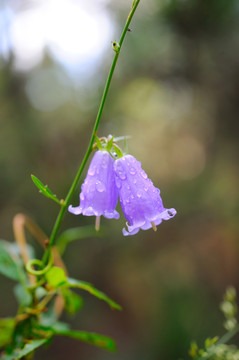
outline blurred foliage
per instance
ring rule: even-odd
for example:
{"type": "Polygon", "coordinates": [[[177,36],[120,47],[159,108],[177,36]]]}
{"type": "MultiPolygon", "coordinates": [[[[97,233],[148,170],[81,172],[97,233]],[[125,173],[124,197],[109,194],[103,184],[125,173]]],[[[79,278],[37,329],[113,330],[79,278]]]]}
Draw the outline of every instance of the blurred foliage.
{"type": "MultiPolygon", "coordinates": [[[[90,298],[74,319],[69,315],[63,315],[63,319],[71,322],[72,328],[94,329],[98,332],[110,334],[118,343],[118,352],[112,355],[64,338],[53,340],[50,348],[40,350],[35,359],[65,359],[66,352],[69,358],[120,359],[130,360],[153,359],[173,360],[187,357],[189,344],[193,338],[201,345],[208,336],[221,335],[221,316],[217,307],[225,287],[229,284],[239,287],[237,269],[239,228],[238,224],[239,206],[238,178],[239,174],[238,156],[239,110],[239,9],[237,0],[142,0],[121,53],[98,135],[132,135],[127,142],[129,152],[142,162],[143,167],[163,194],[165,206],[177,208],[178,214],[173,221],[160,225],[157,233],[146,231],[125,241],[121,233],[124,222],[123,215],[119,221],[104,221],[106,236],[98,238],[92,234],[86,239],[70,244],[64,256],[69,271],[75,278],[83,278],[101,288],[123,306],[124,312],[109,314],[107,309],[90,298]]],[[[92,69],[88,80],[79,78],[77,87],[60,64],[53,61],[47,52],[41,64],[31,70],[20,73],[14,70],[14,54],[7,60],[1,59],[0,70],[0,167],[0,218],[1,238],[12,240],[11,220],[18,211],[30,215],[49,235],[57,213],[57,205],[38,195],[30,177],[31,172],[44,181],[59,197],[63,198],[76,172],[86,148],[113,52],[110,43],[96,69],[92,69]],[[29,95],[34,90],[43,109],[36,108],[29,95]],[[65,100],[52,110],[46,107],[54,100],[53,96],[65,100]]],[[[12,295],[12,285],[1,275],[0,316],[7,318],[16,312],[17,305],[12,295]]],[[[111,40],[117,39],[129,2],[113,0],[105,5],[117,26],[111,40]]],[[[67,214],[61,230],[92,224],[92,218],[77,217],[67,214]]],[[[73,199],[75,205],[78,201],[78,192],[73,199]]],[[[37,255],[41,256],[41,248],[36,248],[37,255]]],[[[34,6],[29,1],[27,7],[34,6]]]]}

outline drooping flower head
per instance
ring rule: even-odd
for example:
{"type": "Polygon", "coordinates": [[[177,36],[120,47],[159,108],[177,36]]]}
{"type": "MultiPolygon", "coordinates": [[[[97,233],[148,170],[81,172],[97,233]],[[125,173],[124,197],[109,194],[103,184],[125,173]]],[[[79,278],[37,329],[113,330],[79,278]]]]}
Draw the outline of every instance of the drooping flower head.
{"type": "Polygon", "coordinates": [[[115,179],[116,185],[118,189],[121,206],[128,223],[127,222],[128,232],[124,227],[123,232],[124,236],[136,234],[141,229],[146,230],[150,228],[156,230],[156,226],[160,224],[163,220],[167,220],[171,218],[176,214],[176,210],[172,208],[170,209],[165,209],[160,195],[160,190],[156,188],[141,167],[141,163],[135,159],[132,155],[126,155],[114,161],[115,179]]]}
{"type": "Polygon", "coordinates": [[[94,155],[90,164],[87,175],[83,184],[82,184],[80,196],[80,205],[76,207],[69,206],[68,211],[76,215],[82,214],[88,216],[96,216],[98,217],[102,215],[107,218],[112,218],[119,219],[119,213],[115,209],[117,202],[118,196],[117,189],[115,185],[115,179],[113,167],[114,160],[107,151],[98,150],[94,155]]]}

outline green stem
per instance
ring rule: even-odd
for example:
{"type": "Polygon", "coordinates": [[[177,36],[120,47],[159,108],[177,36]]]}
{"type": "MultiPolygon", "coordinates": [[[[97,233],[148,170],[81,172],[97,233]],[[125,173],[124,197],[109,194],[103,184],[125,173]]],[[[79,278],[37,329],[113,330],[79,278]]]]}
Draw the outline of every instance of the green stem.
{"type": "Polygon", "coordinates": [[[65,203],[63,204],[55,222],[50,238],[49,246],[48,247],[44,254],[43,262],[46,263],[49,253],[50,248],[54,243],[56,236],[62,221],[64,215],[66,210],[69,206],[70,200],[75,190],[81,175],[83,171],[92,150],[95,138],[101,118],[106,99],[111,82],[113,74],[115,69],[122,45],[132,19],[136,9],[140,1],[141,0],[134,0],[131,10],[129,14],[124,28],[119,42],[119,46],[115,53],[115,54],[109,73],[105,87],[96,119],[88,147],[79,169],[73,182],[67,195],[65,199],[65,203]]]}

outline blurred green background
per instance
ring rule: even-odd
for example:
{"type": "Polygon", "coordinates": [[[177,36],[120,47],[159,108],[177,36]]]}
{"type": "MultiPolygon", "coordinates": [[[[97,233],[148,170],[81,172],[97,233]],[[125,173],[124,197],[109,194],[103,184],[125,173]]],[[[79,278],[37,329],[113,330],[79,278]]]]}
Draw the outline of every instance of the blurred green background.
{"type": "MultiPolygon", "coordinates": [[[[149,230],[124,239],[121,231],[125,221],[122,213],[119,221],[101,220],[107,235],[76,241],[68,246],[64,260],[71,276],[91,282],[123,306],[123,313],[112,311],[105,304],[83,293],[85,303],[83,309],[74,317],[63,315],[63,319],[70,322],[74,329],[100,332],[115,338],[118,348],[117,353],[112,354],[68,338],[56,338],[50,348],[38,350],[36,359],[85,359],[166,360],[187,359],[191,340],[197,340],[201,346],[207,336],[221,335],[223,318],[218,308],[226,286],[231,284],[238,288],[239,188],[238,142],[239,126],[239,8],[237,0],[142,0],[123,46],[99,129],[99,136],[116,135],[131,135],[128,145],[129,152],[142,162],[142,166],[156,186],[160,188],[165,207],[175,207],[178,212],[175,218],[160,225],[156,233],[149,230]]],[[[23,212],[36,222],[49,235],[58,212],[57,205],[39,194],[29,177],[32,172],[61,198],[65,196],[86,150],[110,64],[114,55],[110,41],[118,39],[131,5],[131,1],[101,0],[78,1],[0,0],[0,238],[13,241],[12,220],[16,213],[23,212]]],[[[14,284],[0,275],[0,316],[11,316],[17,312],[17,304],[12,291],[14,284]]],[[[61,230],[71,227],[93,224],[94,218],[66,214],[61,230]]],[[[71,202],[78,206],[80,183],[71,202]]],[[[41,249],[36,245],[37,255],[41,256],[41,249]]],[[[29,242],[35,247],[34,240],[29,237],[29,242]]]]}

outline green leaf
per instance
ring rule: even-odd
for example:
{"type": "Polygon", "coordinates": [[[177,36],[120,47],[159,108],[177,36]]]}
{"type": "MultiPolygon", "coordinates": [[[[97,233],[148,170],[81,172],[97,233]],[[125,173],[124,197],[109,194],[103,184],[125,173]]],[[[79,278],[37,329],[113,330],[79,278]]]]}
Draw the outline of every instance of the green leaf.
{"type": "Polygon", "coordinates": [[[114,341],[112,338],[105,336],[99,334],[81,331],[55,331],[55,334],[58,335],[69,337],[86,342],[87,343],[91,344],[112,352],[116,350],[116,346],[114,341]]]}
{"type": "Polygon", "coordinates": [[[83,227],[78,227],[69,229],[62,233],[58,239],[56,244],[61,255],[63,254],[68,243],[72,242],[73,241],[97,236],[101,236],[103,235],[103,231],[98,232],[96,231],[94,226],[81,226],[83,227]]]}
{"type": "Polygon", "coordinates": [[[123,154],[119,148],[115,145],[113,145],[114,150],[117,155],[119,158],[123,157],[123,154]]]}
{"type": "Polygon", "coordinates": [[[20,279],[19,266],[14,260],[10,254],[10,246],[11,244],[8,245],[7,241],[1,240],[0,241],[0,273],[11,279],[18,281],[20,279]]]}
{"type": "Polygon", "coordinates": [[[65,304],[65,309],[68,313],[73,314],[74,314],[81,309],[83,305],[83,301],[82,297],[70,290],[66,288],[67,289],[62,289],[62,294],[64,298],[65,304]]]}
{"type": "Polygon", "coordinates": [[[100,140],[96,134],[94,138],[94,139],[96,142],[98,149],[103,150],[102,144],[100,140]]]}
{"type": "Polygon", "coordinates": [[[66,283],[67,281],[66,275],[64,269],[54,266],[50,268],[50,269],[45,275],[46,281],[47,279],[48,284],[54,288],[57,288],[62,285],[66,283]]]}
{"type": "Polygon", "coordinates": [[[25,346],[21,349],[15,349],[12,354],[7,355],[3,355],[1,358],[1,360],[13,360],[20,359],[27,355],[31,353],[38,348],[48,341],[50,339],[40,339],[38,340],[33,340],[30,342],[24,345],[25,346]]]}
{"type": "Polygon", "coordinates": [[[11,343],[13,331],[14,331],[15,323],[15,319],[13,318],[7,318],[3,319],[0,319],[0,348],[5,346],[11,343]]]}
{"type": "Polygon", "coordinates": [[[122,310],[122,307],[118,304],[112,300],[106,295],[102,292],[97,289],[91,284],[87,282],[82,281],[70,278],[68,278],[67,283],[68,286],[72,288],[78,288],[84,290],[88,292],[99,299],[105,301],[110,307],[118,310],[122,310]]]}
{"type": "Polygon", "coordinates": [[[128,139],[131,139],[131,136],[129,135],[126,135],[124,136],[115,137],[114,139],[114,142],[122,141],[123,140],[124,141],[128,139]]]}
{"type": "Polygon", "coordinates": [[[108,142],[107,145],[106,149],[109,151],[111,150],[114,140],[114,139],[113,135],[108,142]]]}
{"type": "Polygon", "coordinates": [[[30,305],[32,301],[32,297],[28,290],[19,283],[14,288],[14,293],[18,301],[19,305],[24,306],[30,306],[30,305]]]}
{"type": "Polygon", "coordinates": [[[55,322],[51,327],[54,331],[54,333],[57,332],[64,331],[68,331],[69,329],[69,324],[59,321],[55,322]]]}
{"type": "Polygon", "coordinates": [[[32,180],[34,183],[39,189],[42,194],[51,199],[57,203],[61,205],[61,204],[60,200],[56,197],[48,187],[48,186],[43,184],[38,178],[33,175],[31,175],[32,180]]]}

